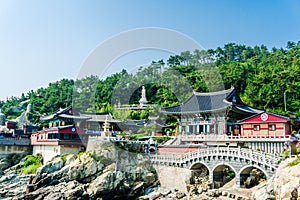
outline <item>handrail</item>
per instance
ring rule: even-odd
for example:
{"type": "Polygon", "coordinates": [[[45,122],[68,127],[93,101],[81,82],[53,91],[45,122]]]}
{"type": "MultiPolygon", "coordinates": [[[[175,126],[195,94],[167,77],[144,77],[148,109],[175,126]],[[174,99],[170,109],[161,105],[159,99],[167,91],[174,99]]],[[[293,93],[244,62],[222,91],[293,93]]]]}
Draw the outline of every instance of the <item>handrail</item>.
{"type": "Polygon", "coordinates": [[[261,139],[290,139],[290,135],[283,136],[271,135],[253,136],[244,136],[238,135],[238,136],[222,134],[223,135],[215,134],[201,134],[197,135],[193,134],[191,135],[179,135],[178,138],[183,141],[241,141],[261,139]]]}
{"type": "Polygon", "coordinates": [[[152,163],[156,163],[183,164],[192,160],[196,158],[206,157],[213,156],[225,156],[242,158],[248,160],[249,160],[255,163],[259,163],[270,167],[272,168],[276,168],[278,167],[278,163],[281,158],[280,156],[276,155],[269,154],[262,152],[258,152],[251,149],[244,149],[238,148],[232,149],[234,148],[230,148],[216,147],[218,148],[202,150],[200,149],[197,151],[187,153],[179,155],[177,154],[150,154],[150,158],[152,163]]]}

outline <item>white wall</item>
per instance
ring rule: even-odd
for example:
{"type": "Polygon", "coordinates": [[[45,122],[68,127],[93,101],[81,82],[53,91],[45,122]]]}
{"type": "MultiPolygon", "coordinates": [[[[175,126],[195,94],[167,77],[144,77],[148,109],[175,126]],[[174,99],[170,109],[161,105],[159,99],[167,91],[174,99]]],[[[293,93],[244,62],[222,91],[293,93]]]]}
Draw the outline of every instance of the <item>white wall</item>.
{"type": "Polygon", "coordinates": [[[33,148],[33,154],[38,154],[38,153],[42,154],[43,158],[43,162],[44,164],[48,162],[50,160],[57,155],[59,155],[60,151],[60,150],[59,146],[52,146],[38,145],[34,145],[33,148]]]}
{"type": "Polygon", "coordinates": [[[72,147],[64,146],[56,146],[38,145],[34,145],[33,148],[33,154],[37,154],[38,153],[42,154],[43,158],[43,164],[47,163],[47,162],[53,158],[58,155],[71,154],[77,154],[81,151],[81,147],[76,146],[72,147]]]}

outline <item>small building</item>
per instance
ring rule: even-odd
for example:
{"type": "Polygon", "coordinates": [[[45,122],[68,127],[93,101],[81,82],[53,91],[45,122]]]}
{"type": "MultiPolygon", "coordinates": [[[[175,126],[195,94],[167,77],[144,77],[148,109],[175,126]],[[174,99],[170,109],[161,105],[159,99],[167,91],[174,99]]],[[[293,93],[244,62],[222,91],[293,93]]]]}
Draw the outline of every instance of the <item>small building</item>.
{"type": "Polygon", "coordinates": [[[241,136],[244,137],[267,137],[282,138],[289,137],[291,133],[291,129],[290,118],[283,116],[267,112],[262,112],[264,113],[257,114],[239,121],[238,124],[241,125],[241,136]]]}
{"type": "Polygon", "coordinates": [[[33,147],[33,154],[39,153],[43,155],[43,159],[44,163],[50,160],[57,155],[70,154],[76,154],[86,149],[87,142],[88,140],[88,136],[85,131],[80,128],[81,123],[82,123],[90,117],[81,116],[73,112],[72,105],[64,109],[60,109],[51,115],[42,117],[41,120],[47,125],[40,131],[31,134],[31,144],[33,147]]]}
{"type": "Polygon", "coordinates": [[[238,123],[241,127],[241,133],[240,137],[248,141],[246,144],[251,149],[263,151],[269,153],[282,153],[284,148],[288,149],[291,148],[293,153],[295,150],[296,141],[292,140],[291,135],[291,128],[290,119],[287,117],[275,114],[268,112],[263,112],[244,119],[239,121],[238,123]]]}
{"type": "Polygon", "coordinates": [[[79,128],[74,125],[67,126],[59,126],[53,127],[36,132],[31,135],[31,144],[33,147],[33,155],[38,153],[42,154],[44,164],[50,160],[57,155],[72,154],[77,154],[82,151],[84,151],[88,141],[88,137],[83,130],[79,128]]]}

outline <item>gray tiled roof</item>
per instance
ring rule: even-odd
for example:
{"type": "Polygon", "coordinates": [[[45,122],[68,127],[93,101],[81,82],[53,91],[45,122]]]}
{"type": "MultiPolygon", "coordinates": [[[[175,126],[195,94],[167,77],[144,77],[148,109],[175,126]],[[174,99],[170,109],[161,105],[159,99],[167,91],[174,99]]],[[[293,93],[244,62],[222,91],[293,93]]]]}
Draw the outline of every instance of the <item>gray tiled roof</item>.
{"type": "Polygon", "coordinates": [[[202,93],[194,92],[193,95],[181,104],[174,106],[163,108],[161,110],[162,112],[167,113],[173,114],[190,113],[201,113],[214,112],[225,109],[232,104],[232,100],[235,99],[234,102],[239,104],[243,104],[240,99],[236,94],[234,88],[230,88],[232,89],[215,92],[207,93],[202,93]]]}
{"type": "Polygon", "coordinates": [[[62,108],[58,110],[54,113],[48,116],[45,116],[41,117],[41,120],[44,121],[51,120],[58,116],[62,114],[66,114],[69,113],[72,108],[72,106],[68,106],[67,108],[63,109],[62,108]]]}
{"type": "Polygon", "coordinates": [[[114,119],[110,113],[80,113],[81,118],[82,117],[85,117],[90,118],[86,121],[91,122],[104,122],[106,119],[107,117],[108,122],[113,123],[123,122],[121,120],[115,119],[114,119]]]}

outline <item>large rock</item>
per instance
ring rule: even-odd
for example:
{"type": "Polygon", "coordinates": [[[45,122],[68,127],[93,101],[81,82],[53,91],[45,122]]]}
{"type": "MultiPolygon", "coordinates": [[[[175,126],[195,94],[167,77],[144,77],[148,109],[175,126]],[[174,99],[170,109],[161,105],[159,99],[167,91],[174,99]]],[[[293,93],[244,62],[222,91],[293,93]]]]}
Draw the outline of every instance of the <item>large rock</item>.
{"type": "Polygon", "coordinates": [[[291,199],[295,199],[299,198],[299,194],[300,174],[300,164],[293,166],[288,166],[288,162],[289,163],[295,159],[291,158],[285,160],[280,164],[278,170],[277,168],[276,174],[267,182],[268,183],[263,185],[255,191],[253,192],[252,197],[255,200],[275,199],[286,200],[291,199]]]}
{"type": "Polygon", "coordinates": [[[62,168],[64,163],[63,162],[62,158],[60,157],[56,157],[54,158],[49,162],[45,165],[37,169],[37,175],[39,175],[45,173],[52,173],[62,168]]]}
{"type": "Polygon", "coordinates": [[[115,199],[133,199],[143,195],[147,189],[152,187],[158,184],[157,176],[154,172],[149,163],[149,159],[143,155],[132,153],[118,149],[109,143],[105,145],[103,151],[98,150],[97,153],[93,152],[87,152],[77,156],[68,155],[68,156],[54,158],[50,162],[38,169],[36,175],[28,181],[27,191],[17,195],[14,199],[98,199],[101,197],[102,200],[115,199]],[[106,157],[108,155],[113,157],[106,157]]]}

